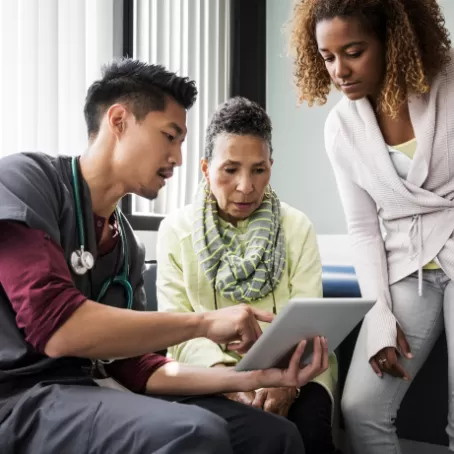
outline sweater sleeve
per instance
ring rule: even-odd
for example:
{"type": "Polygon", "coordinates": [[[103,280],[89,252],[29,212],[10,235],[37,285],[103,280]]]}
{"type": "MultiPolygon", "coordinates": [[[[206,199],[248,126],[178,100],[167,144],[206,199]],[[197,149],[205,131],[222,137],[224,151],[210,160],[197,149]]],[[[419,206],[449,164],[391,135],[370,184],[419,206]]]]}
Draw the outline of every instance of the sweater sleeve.
{"type": "Polygon", "coordinates": [[[333,126],[333,121],[329,118],[325,127],[325,141],[326,149],[332,165],[345,215],[354,259],[354,263],[361,291],[363,297],[378,300],[374,306],[365,317],[367,333],[367,350],[369,359],[384,347],[396,347],[396,339],[397,333],[396,320],[392,312],[392,304],[389,287],[387,259],[383,239],[380,228],[376,204],[368,192],[355,183],[351,177],[351,173],[342,162],[336,147],[337,128],[333,126]]]}
{"type": "MultiPolygon", "coordinates": [[[[174,230],[165,219],[160,225],[157,243],[157,298],[159,311],[166,312],[184,312],[189,313],[195,311],[191,304],[187,293],[183,274],[180,241],[174,230]]],[[[221,363],[228,365],[234,365],[238,361],[233,356],[226,352],[217,344],[207,338],[196,338],[168,348],[168,354],[172,359],[189,364],[208,367],[221,363]]]]}

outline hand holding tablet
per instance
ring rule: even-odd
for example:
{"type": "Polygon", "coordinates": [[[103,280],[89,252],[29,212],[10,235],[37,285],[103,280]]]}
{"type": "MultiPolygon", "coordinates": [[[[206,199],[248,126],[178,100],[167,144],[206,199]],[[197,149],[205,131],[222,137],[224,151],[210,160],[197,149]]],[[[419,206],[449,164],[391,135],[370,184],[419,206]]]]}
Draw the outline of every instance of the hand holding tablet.
{"type": "Polygon", "coordinates": [[[289,302],[279,313],[273,321],[247,353],[243,357],[236,367],[236,371],[258,370],[276,368],[284,369],[288,367],[297,347],[301,341],[305,339],[306,345],[300,358],[300,366],[303,367],[308,364],[312,364],[312,355],[315,350],[315,339],[320,336],[328,340],[328,353],[332,353],[374,305],[375,301],[361,298],[314,298],[310,299],[296,299],[289,302]]]}
{"type": "Polygon", "coordinates": [[[304,354],[307,342],[303,340],[298,344],[293,353],[286,369],[274,368],[258,371],[260,385],[265,388],[274,386],[277,384],[281,387],[289,387],[300,388],[328,369],[328,343],[326,338],[320,337],[313,338],[313,353],[310,363],[301,367],[301,358],[304,354]]]}

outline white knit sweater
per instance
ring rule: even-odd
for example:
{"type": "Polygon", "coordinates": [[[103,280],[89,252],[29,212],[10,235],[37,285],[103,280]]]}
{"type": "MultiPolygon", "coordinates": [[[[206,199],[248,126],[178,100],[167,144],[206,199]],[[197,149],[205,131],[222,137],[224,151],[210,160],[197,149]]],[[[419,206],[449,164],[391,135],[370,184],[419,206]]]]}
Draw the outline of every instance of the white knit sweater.
{"type": "Polygon", "coordinates": [[[367,316],[365,321],[368,332],[368,354],[370,358],[386,346],[396,346],[396,319],[393,314],[393,305],[389,290],[390,285],[421,269],[423,265],[436,258],[449,277],[454,280],[454,52],[450,51],[452,60],[433,82],[429,93],[420,97],[412,96],[409,103],[410,113],[417,141],[417,149],[406,180],[400,178],[395,169],[369,100],[349,101],[345,96],[330,113],[325,126],[325,144],[336,178],[347,221],[348,229],[352,242],[354,261],[363,297],[377,298],[377,302],[367,316]],[[380,231],[379,218],[383,221],[386,233],[384,241],[380,231]]]}

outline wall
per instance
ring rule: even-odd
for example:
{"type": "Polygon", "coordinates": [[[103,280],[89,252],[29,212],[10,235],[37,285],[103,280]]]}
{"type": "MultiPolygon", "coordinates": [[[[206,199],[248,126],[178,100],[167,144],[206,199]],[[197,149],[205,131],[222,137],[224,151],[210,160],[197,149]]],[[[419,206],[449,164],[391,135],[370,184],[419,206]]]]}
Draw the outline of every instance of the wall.
{"type": "Polygon", "coordinates": [[[135,231],[141,241],[143,242],[146,248],[146,260],[155,260],[156,258],[157,232],[149,231],[135,231]]]}
{"type": "Polygon", "coordinates": [[[440,3],[444,13],[446,21],[446,24],[452,36],[453,42],[454,40],[454,1],[450,0],[440,0],[440,3]]]}
{"type": "Polygon", "coordinates": [[[292,67],[291,60],[287,55],[287,37],[283,26],[290,16],[293,0],[267,0],[267,108],[273,123],[273,141],[275,152],[272,183],[280,198],[306,213],[313,222],[319,234],[340,234],[346,232],[345,222],[331,169],[324,148],[323,130],[326,117],[330,109],[341,96],[337,93],[331,96],[327,105],[321,107],[317,106],[310,108],[306,105],[297,106],[296,90],[292,84],[292,67]]]}

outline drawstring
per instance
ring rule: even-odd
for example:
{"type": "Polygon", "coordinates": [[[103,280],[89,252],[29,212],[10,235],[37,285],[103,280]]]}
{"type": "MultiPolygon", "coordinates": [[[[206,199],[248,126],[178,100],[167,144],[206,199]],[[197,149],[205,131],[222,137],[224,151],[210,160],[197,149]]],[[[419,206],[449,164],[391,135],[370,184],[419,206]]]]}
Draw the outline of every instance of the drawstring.
{"type": "Polygon", "coordinates": [[[422,217],[419,215],[414,215],[408,232],[410,244],[409,247],[409,252],[412,260],[417,253],[418,259],[418,293],[421,297],[423,293],[423,262],[422,264],[423,256],[423,242],[422,221],[422,217]],[[415,251],[414,243],[413,241],[415,236],[417,236],[417,251],[415,251]]]}

